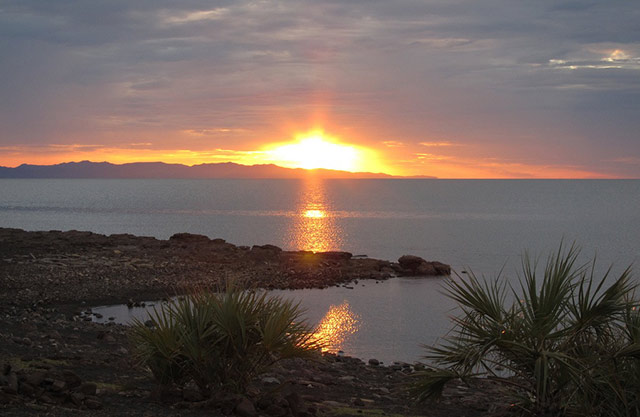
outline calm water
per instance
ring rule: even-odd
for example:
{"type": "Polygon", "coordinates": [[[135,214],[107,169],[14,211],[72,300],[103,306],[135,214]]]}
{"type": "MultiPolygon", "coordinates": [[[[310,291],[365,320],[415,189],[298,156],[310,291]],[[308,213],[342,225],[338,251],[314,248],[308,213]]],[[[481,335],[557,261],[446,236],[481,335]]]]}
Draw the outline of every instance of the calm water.
{"type": "MultiPolygon", "coordinates": [[[[427,343],[435,343],[438,337],[444,335],[450,327],[446,317],[455,304],[441,297],[435,302],[431,301],[441,288],[441,281],[437,279],[425,279],[397,278],[377,283],[373,281],[361,281],[351,289],[340,287],[334,287],[323,290],[312,289],[289,291],[272,291],[272,293],[299,301],[306,310],[306,317],[313,326],[319,326],[321,334],[330,341],[329,349],[334,352],[342,349],[348,355],[366,359],[375,358],[388,364],[397,361],[413,362],[420,359],[424,352],[420,345],[427,343]]],[[[94,318],[98,322],[108,322],[110,317],[114,317],[118,323],[129,323],[135,318],[144,321],[149,318],[149,312],[160,307],[161,302],[152,302],[145,308],[129,308],[125,305],[106,306],[93,308],[92,312],[102,314],[101,318],[94,318]]]]}
{"type": "MultiPolygon", "coordinates": [[[[617,271],[640,259],[640,181],[634,180],[302,180],[0,180],[0,226],[37,230],[88,230],[101,233],[129,233],[166,238],[177,232],[201,233],[240,245],[272,243],[287,249],[340,250],[391,260],[408,253],[451,264],[457,272],[470,267],[478,274],[495,275],[504,265],[506,275],[513,276],[523,250],[545,255],[562,240],[579,242],[586,259],[597,253],[601,269],[613,262],[617,271]]],[[[368,356],[397,355],[396,359],[411,360],[414,351],[402,353],[389,347],[416,345],[411,333],[424,334],[420,341],[430,343],[447,326],[446,313],[450,305],[437,290],[438,282],[431,280],[394,280],[384,284],[361,286],[355,290],[337,289],[328,291],[292,292],[312,311],[319,304],[317,316],[322,316],[330,305],[342,305],[344,300],[360,318],[361,328],[345,341],[345,352],[368,356]],[[386,335],[367,336],[362,326],[387,329],[386,335]],[[424,323],[434,323],[430,328],[419,327],[424,323]],[[395,332],[406,328],[402,336],[395,332]]]]}

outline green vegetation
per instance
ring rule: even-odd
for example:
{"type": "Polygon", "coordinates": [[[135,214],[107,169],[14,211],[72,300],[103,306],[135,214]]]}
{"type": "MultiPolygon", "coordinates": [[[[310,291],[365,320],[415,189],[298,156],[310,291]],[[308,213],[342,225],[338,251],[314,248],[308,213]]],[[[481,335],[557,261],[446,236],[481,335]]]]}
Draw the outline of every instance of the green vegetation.
{"type": "Polygon", "coordinates": [[[151,371],[156,380],[162,384],[173,384],[182,385],[192,382],[198,386],[203,395],[208,396],[215,390],[242,392],[253,378],[283,358],[310,356],[318,350],[320,344],[314,339],[312,330],[301,317],[302,311],[298,304],[276,297],[268,297],[265,292],[242,291],[230,285],[226,292],[200,291],[164,305],[152,314],[150,327],[139,321],[132,328],[132,340],[138,360],[151,371]]]}
{"type": "Polygon", "coordinates": [[[419,400],[438,399],[447,382],[459,378],[463,380],[479,377],[487,377],[502,382],[513,398],[514,407],[524,414],[558,416],[640,416],[640,316],[635,291],[636,285],[632,283],[629,268],[617,277],[611,276],[611,269],[599,280],[594,278],[594,265],[577,265],[578,250],[573,247],[566,251],[561,247],[547,262],[540,282],[537,265],[525,254],[518,288],[512,288],[502,276],[492,282],[482,281],[472,274],[465,280],[449,280],[447,294],[459,304],[463,314],[454,319],[455,326],[439,345],[427,347],[427,359],[431,361],[429,368],[421,373],[413,389],[419,400]]]}

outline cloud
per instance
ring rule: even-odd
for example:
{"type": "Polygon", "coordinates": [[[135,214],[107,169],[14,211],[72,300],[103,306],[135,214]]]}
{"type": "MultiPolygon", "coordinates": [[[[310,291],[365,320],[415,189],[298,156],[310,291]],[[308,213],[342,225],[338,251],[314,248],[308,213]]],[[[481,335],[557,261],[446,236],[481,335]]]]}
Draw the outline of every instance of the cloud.
{"type": "Polygon", "coordinates": [[[387,147],[390,148],[400,148],[405,146],[405,144],[399,141],[387,140],[389,141],[383,141],[382,144],[387,147]]]}
{"type": "Polygon", "coordinates": [[[640,100],[640,38],[638,9],[632,1],[542,1],[533,2],[452,0],[342,1],[268,1],[142,0],[137,2],[61,0],[6,0],[0,7],[0,128],[0,147],[26,144],[101,143],[111,147],[134,142],[151,143],[150,147],[167,147],[173,140],[195,149],[230,146],[255,150],[257,142],[281,140],[294,133],[323,125],[327,131],[364,143],[382,143],[391,157],[402,158],[397,142],[411,146],[447,147],[447,152],[475,152],[501,159],[530,157],[543,160],[553,154],[577,166],[599,166],[618,173],[607,161],[628,156],[639,157],[637,104],[640,100]],[[431,138],[456,138],[455,146],[431,138]]]}
{"type": "Polygon", "coordinates": [[[459,146],[461,145],[457,144],[447,141],[440,141],[438,142],[420,142],[419,145],[427,147],[446,147],[459,146]]]}

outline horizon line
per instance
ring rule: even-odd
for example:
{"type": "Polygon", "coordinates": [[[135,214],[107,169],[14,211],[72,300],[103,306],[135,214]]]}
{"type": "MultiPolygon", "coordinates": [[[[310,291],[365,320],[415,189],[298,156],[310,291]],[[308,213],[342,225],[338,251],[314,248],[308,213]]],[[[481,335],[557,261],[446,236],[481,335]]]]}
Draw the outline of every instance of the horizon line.
{"type": "MultiPolygon", "coordinates": [[[[15,166],[0,166],[0,168],[9,169],[13,170],[23,166],[44,167],[51,167],[68,164],[78,164],[82,163],[101,164],[108,164],[114,166],[120,166],[138,164],[160,164],[172,166],[181,166],[190,168],[199,166],[232,164],[233,165],[245,167],[274,167],[286,170],[312,173],[316,172],[343,173],[350,175],[366,174],[367,175],[379,175],[383,178],[368,178],[371,179],[431,179],[454,180],[639,180],[639,177],[460,177],[456,178],[448,177],[439,177],[428,175],[415,175],[407,176],[390,174],[383,172],[357,171],[340,170],[325,168],[284,167],[275,163],[256,164],[248,165],[232,161],[218,162],[206,162],[193,164],[158,161],[140,161],[116,163],[105,160],[101,161],[93,161],[85,159],[77,161],[68,161],[52,164],[33,164],[25,162],[15,166]]],[[[42,177],[43,180],[48,177],[42,177]]]]}

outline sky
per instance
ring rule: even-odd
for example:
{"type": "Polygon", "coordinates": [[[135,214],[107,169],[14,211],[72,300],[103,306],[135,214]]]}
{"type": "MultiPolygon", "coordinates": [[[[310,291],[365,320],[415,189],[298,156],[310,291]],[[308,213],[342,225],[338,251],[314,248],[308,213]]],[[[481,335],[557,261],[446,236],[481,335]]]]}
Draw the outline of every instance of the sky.
{"type": "Polygon", "coordinates": [[[181,0],[0,0],[0,165],[45,164],[84,160],[115,162],[160,161],[191,165],[205,162],[276,163],[286,166],[303,166],[311,155],[356,155],[346,169],[406,175],[427,175],[445,178],[640,178],[640,7],[637,1],[462,0],[232,1],[181,0]],[[324,142],[323,151],[308,146],[290,147],[311,137],[324,142]]]}

